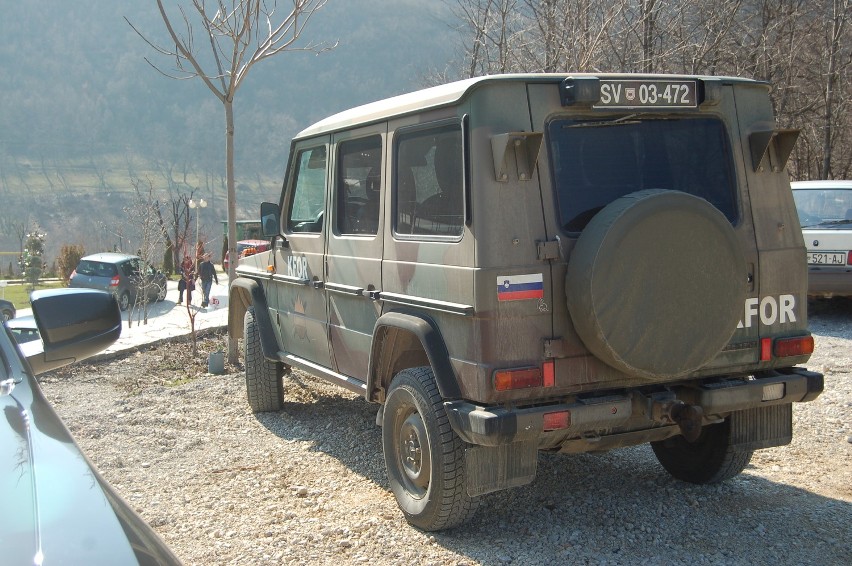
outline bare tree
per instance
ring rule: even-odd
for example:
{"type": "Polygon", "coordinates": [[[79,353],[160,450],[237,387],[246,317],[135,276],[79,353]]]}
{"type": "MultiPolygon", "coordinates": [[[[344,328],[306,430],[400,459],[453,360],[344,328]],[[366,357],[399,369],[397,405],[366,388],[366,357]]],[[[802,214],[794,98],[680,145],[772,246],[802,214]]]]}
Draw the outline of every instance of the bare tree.
{"type": "Polygon", "coordinates": [[[134,303],[128,314],[128,326],[131,326],[135,315],[138,323],[147,324],[149,311],[148,296],[165,297],[166,292],[166,282],[159,280],[153,267],[158,258],[162,258],[162,251],[164,243],[164,236],[160,223],[160,204],[155,194],[153,183],[149,180],[144,184],[137,179],[131,179],[135,195],[132,202],[125,210],[129,228],[133,231],[133,238],[137,242],[136,253],[140,259],[131,278],[138,287],[134,303]]]}
{"type": "MultiPolygon", "coordinates": [[[[288,7],[279,13],[278,0],[191,0],[189,10],[178,5],[179,19],[168,13],[161,0],[155,1],[174,47],[161,47],[150,41],[134,27],[135,31],[155,50],[173,61],[172,71],[165,71],[150,61],[150,65],[165,76],[176,79],[200,78],[223,105],[226,128],[226,148],[227,210],[230,257],[236,257],[236,203],[234,173],[234,103],[235,95],[253,66],[263,60],[285,51],[304,50],[319,52],[330,47],[311,43],[300,47],[296,44],[314,14],[326,4],[327,0],[290,0],[288,7]],[[172,22],[176,21],[183,27],[181,32],[172,22]]],[[[236,344],[228,344],[228,359],[235,362],[237,358],[236,344]]],[[[229,265],[229,278],[233,279],[235,261],[229,265]]]]}

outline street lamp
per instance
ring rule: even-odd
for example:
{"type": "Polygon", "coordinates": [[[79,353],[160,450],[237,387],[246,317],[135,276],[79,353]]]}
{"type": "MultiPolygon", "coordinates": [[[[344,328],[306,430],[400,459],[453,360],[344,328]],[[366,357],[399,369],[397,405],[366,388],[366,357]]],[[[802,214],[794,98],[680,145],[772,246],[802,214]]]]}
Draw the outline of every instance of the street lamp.
{"type": "MultiPolygon", "coordinates": [[[[197,244],[199,240],[199,221],[200,211],[196,215],[196,239],[194,245],[196,247],[195,256],[195,273],[198,274],[198,253],[197,244]]],[[[191,209],[200,208],[204,208],[207,206],[207,202],[202,198],[198,201],[191,199],[188,202],[188,204],[191,209]]]]}

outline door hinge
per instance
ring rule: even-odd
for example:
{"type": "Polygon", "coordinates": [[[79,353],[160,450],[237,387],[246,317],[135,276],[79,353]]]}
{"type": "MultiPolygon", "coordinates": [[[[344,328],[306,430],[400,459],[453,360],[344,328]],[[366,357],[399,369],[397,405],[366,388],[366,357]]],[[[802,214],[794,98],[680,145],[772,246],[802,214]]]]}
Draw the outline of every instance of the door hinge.
{"type": "Polygon", "coordinates": [[[537,241],[537,256],[538,260],[552,260],[559,259],[560,255],[560,249],[559,240],[552,240],[550,241],[537,241]]]}

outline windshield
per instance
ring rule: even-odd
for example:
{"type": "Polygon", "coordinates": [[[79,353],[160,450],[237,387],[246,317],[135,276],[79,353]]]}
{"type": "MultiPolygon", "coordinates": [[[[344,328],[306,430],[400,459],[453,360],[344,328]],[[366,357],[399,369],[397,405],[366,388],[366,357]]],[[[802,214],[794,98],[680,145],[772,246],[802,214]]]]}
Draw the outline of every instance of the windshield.
{"type": "Polygon", "coordinates": [[[852,189],[827,189],[795,189],[793,194],[802,227],[841,225],[852,225],[852,189]]]}
{"type": "Polygon", "coordinates": [[[114,264],[88,260],[81,260],[76,269],[76,272],[81,275],[104,277],[111,277],[116,275],[116,267],[114,264]]]}
{"type": "Polygon", "coordinates": [[[548,127],[548,136],[562,228],[570,232],[580,232],[596,213],[615,199],[633,192],[648,189],[668,189],[682,191],[704,198],[718,209],[733,223],[738,219],[734,176],[729,145],[724,126],[720,120],[706,117],[668,117],[664,119],[640,114],[607,121],[582,121],[565,119],[553,120],[548,127]]]}

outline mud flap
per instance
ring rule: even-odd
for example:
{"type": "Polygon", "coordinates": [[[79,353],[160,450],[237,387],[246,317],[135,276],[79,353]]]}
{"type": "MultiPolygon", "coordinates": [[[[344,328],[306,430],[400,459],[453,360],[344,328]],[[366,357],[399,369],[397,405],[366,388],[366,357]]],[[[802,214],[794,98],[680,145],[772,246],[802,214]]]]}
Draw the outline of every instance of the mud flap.
{"type": "Polygon", "coordinates": [[[527,441],[495,446],[469,446],[466,450],[466,480],[468,494],[472,497],[527,484],[532,482],[536,475],[537,465],[538,441],[536,439],[527,441]]]}
{"type": "Polygon", "coordinates": [[[730,444],[739,449],[754,450],[786,445],[792,441],[792,403],[778,405],[763,407],[734,412],[730,416],[730,444]]]}

